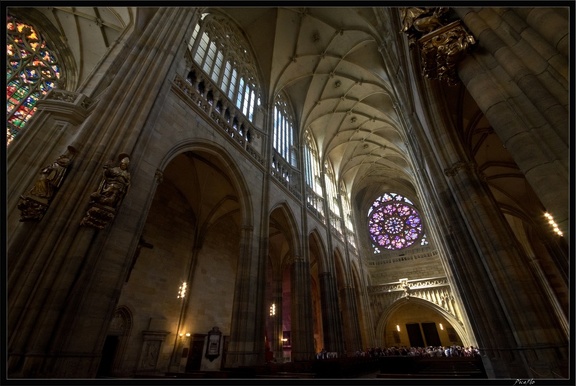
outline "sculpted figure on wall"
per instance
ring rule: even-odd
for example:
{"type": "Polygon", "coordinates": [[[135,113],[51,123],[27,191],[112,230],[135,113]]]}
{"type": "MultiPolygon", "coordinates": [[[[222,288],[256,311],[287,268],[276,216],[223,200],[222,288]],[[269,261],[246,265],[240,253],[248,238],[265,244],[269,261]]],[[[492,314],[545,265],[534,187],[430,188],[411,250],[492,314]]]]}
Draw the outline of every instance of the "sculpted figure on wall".
{"type": "Polygon", "coordinates": [[[37,221],[42,218],[54,196],[60,187],[62,183],[76,151],[71,147],[69,147],[69,152],[61,155],[53,162],[41,169],[40,173],[33,186],[30,190],[27,195],[20,196],[18,207],[21,212],[21,217],[20,221],[37,221]]]}
{"type": "Polygon", "coordinates": [[[120,161],[119,166],[113,167],[109,165],[104,166],[103,178],[97,191],[91,194],[91,201],[104,205],[112,207],[116,207],[126,193],[130,184],[130,174],[127,169],[130,161],[128,157],[125,157],[120,161]]]}
{"type": "Polygon", "coordinates": [[[130,160],[127,155],[122,155],[118,166],[104,165],[103,177],[96,191],[90,195],[89,208],[85,216],[81,221],[81,225],[87,225],[98,229],[102,229],[114,219],[117,209],[124,197],[130,185],[131,176],[128,168],[130,160]]]}

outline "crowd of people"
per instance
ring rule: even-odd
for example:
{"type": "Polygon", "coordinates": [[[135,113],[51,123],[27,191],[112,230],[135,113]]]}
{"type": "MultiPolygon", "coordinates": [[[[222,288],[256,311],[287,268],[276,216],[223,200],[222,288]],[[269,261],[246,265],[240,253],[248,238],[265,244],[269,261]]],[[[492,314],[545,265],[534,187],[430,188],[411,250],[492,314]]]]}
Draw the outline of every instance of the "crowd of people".
{"type": "Polygon", "coordinates": [[[465,347],[457,345],[450,346],[438,346],[416,347],[397,346],[380,348],[369,348],[365,350],[357,350],[354,356],[361,357],[401,356],[435,357],[475,357],[480,356],[479,349],[473,346],[465,347]]]}

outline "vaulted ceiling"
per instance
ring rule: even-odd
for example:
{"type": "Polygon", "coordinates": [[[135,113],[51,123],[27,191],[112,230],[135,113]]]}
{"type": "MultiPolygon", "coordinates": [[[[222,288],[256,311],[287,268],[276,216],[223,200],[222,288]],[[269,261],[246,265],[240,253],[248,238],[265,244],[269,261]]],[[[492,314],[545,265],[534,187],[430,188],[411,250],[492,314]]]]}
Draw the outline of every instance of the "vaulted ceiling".
{"type": "MultiPolygon", "coordinates": [[[[265,93],[264,97],[269,107],[276,92],[285,92],[293,108],[299,130],[299,140],[303,142],[306,129],[316,141],[322,161],[331,163],[338,182],[343,183],[356,208],[367,208],[375,197],[385,191],[392,191],[406,195],[419,206],[419,199],[416,195],[414,173],[405,139],[405,131],[398,112],[406,107],[398,99],[389,72],[395,71],[396,87],[405,88],[406,94],[410,94],[409,85],[398,84],[398,72],[409,72],[402,60],[405,48],[397,45],[406,37],[401,36],[396,8],[338,7],[294,8],[290,7],[224,7],[208,10],[225,14],[243,31],[253,51],[265,93]],[[395,45],[398,50],[392,55],[397,61],[391,71],[385,62],[383,50],[395,45]]],[[[45,27],[49,26],[53,43],[68,50],[73,58],[74,74],[68,86],[79,91],[94,78],[94,68],[125,33],[137,25],[148,23],[155,8],[93,7],[47,7],[30,10],[21,8],[16,11],[45,27]]],[[[475,103],[461,103],[468,96],[461,85],[444,92],[446,105],[454,109],[453,114],[462,133],[462,141],[485,174],[487,182],[501,205],[510,213],[523,211],[533,198],[524,179],[518,184],[520,176],[506,151],[500,144],[475,103]]]]}
{"type": "Polygon", "coordinates": [[[270,8],[225,8],[216,10],[228,15],[245,33],[254,50],[264,81],[270,85],[268,98],[269,103],[274,94],[283,91],[289,97],[297,119],[301,142],[307,130],[312,135],[318,147],[321,160],[330,164],[339,183],[344,183],[348,193],[352,194],[369,185],[379,184],[378,190],[386,189],[414,193],[412,172],[400,120],[396,111],[398,104],[381,52],[384,37],[380,19],[374,8],[292,8],[288,7],[270,8]]]}

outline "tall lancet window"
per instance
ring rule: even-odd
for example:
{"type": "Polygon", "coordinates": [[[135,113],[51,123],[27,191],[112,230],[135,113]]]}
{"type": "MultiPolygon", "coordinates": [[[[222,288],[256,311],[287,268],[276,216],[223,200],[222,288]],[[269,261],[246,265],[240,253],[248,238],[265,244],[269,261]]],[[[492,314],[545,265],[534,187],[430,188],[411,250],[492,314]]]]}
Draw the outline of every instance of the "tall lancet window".
{"type": "Polygon", "coordinates": [[[7,14],[7,34],[6,38],[7,50],[7,84],[6,88],[7,96],[7,146],[11,143],[25,125],[32,117],[37,109],[36,105],[38,100],[48,93],[54,87],[61,76],[61,68],[57,57],[36,28],[29,24],[24,23],[7,14]]]}
{"type": "Polygon", "coordinates": [[[332,229],[336,231],[336,234],[341,236],[344,233],[342,229],[340,208],[339,201],[339,196],[337,188],[336,176],[333,169],[332,165],[330,161],[325,161],[325,173],[326,199],[328,201],[329,213],[329,221],[332,229]]]}
{"type": "Polygon", "coordinates": [[[356,247],[356,236],[354,230],[352,218],[352,211],[349,196],[344,182],[340,182],[340,194],[342,206],[343,213],[342,213],[346,235],[346,239],[355,250],[356,247]]]}
{"type": "Polygon", "coordinates": [[[274,108],[274,131],[273,146],[277,153],[292,166],[296,167],[296,158],[295,135],[293,114],[286,99],[282,94],[278,94],[275,101],[274,108]]]}
{"type": "MultiPolygon", "coordinates": [[[[329,208],[333,215],[339,220],[341,216],[338,200],[339,200],[335,174],[332,165],[329,161],[325,163],[325,173],[326,195],[326,199],[328,200],[328,204],[329,208]]],[[[337,226],[338,230],[341,226],[337,226]]],[[[338,224],[335,221],[334,225],[338,224]]]]}
{"type": "Polygon", "coordinates": [[[305,135],[304,158],[305,165],[304,170],[307,189],[306,188],[307,205],[313,209],[322,216],[324,215],[323,202],[323,196],[321,180],[320,156],[315,142],[310,132],[306,130],[305,135]]]}
{"type": "Polygon", "coordinates": [[[385,193],[374,201],[368,212],[368,225],[374,251],[374,253],[380,253],[382,249],[393,250],[397,250],[407,248],[415,244],[416,241],[422,238],[423,232],[423,227],[421,218],[413,203],[408,199],[396,193],[385,193]]]}
{"type": "Polygon", "coordinates": [[[342,215],[344,219],[344,223],[347,230],[353,231],[352,215],[350,202],[346,188],[343,182],[341,182],[340,187],[342,207],[343,211],[342,215]]]}

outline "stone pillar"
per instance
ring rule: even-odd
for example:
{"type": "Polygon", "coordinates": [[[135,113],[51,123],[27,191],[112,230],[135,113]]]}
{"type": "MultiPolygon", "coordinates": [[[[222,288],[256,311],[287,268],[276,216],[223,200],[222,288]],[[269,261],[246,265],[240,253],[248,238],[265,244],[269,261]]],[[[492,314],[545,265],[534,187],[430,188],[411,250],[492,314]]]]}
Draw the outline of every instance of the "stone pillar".
{"type": "Polygon", "coordinates": [[[265,316],[264,298],[265,278],[265,254],[261,253],[259,257],[254,255],[252,246],[253,228],[248,226],[242,226],[240,253],[238,262],[234,302],[232,314],[232,322],[226,362],[229,367],[249,366],[263,363],[265,359],[264,324],[265,316]]]}
{"type": "MultiPolygon", "coordinates": [[[[492,9],[484,8],[477,10],[456,7],[455,10],[478,40],[481,49],[474,51],[459,66],[458,73],[462,81],[510,153],[544,206],[552,214],[569,245],[569,156],[568,99],[567,80],[555,69],[564,66],[567,60],[557,48],[546,42],[552,39],[558,46],[565,38],[547,36],[537,39],[536,32],[515,13],[504,18],[492,9]],[[523,36],[530,36],[530,45],[523,36]]],[[[552,18],[546,21],[547,25],[558,19],[557,13],[551,12],[552,18]]],[[[561,23],[556,28],[566,34],[566,23],[561,23]]],[[[526,10],[521,13],[532,13],[526,10]]],[[[546,16],[542,14],[539,20],[546,16]]]]}
{"type": "MultiPolygon", "coordinates": [[[[99,184],[102,165],[116,159],[120,153],[131,154],[138,139],[142,137],[147,115],[140,112],[151,110],[175,59],[181,60],[173,48],[186,49],[183,37],[188,29],[194,9],[159,8],[153,15],[153,19],[137,31],[127,31],[122,50],[109,77],[101,78],[107,82],[97,104],[69,140],[78,151],[74,164],[58,193],[67,200],[54,200],[40,223],[23,225],[11,220],[9,226],[15,236],[7,247],[10,259],[19,265],[9,276],[11,288],[8,304],[9,310],[8,374],[12,377],[87,378],[95,376],[107,328],[127,273],[141,227],[137,216],[101,231],[80,225],[90,195],[99,184]],[[18,248],[21,239],[27,239],[26,248],[18,248]]],[[[43,130],[33,130],[25,141],[15,142],[13,153],[32,154],[45,144],[42,137],[43,130]]],[[[146,212],[144,199],[134,208],[130,190],[119,211],[146,212]]],[[[9,176],[10,182],[28,178],[37,170],[13,169],[9,176]]],[[[12,190],[9,196],[22,194],[12,190]]],[[[140,159],[134,159],[133,165],[138,165],[140,159]]]]}
{"type": "Polygon", "coordinates": [[[351,356],[359,349],[363,349],[361,335],[360,331],[359,314],[356,299],[356,291],[354,287],[350,285],[347,285],[341,289],[341,295],[345,300],[344,318],[346,318],[344,325],[346,328],[347,345],[346,349],[348,355],[351,356]]]}
{"type": "Polygon", "coordinates": [[[305,259],[296,256],[292,264],[291,287],[291,318],[292,360],[295,361],[313,359],[315,354],[312,304],[309,265],[305,259]]]}
{"type": "Polygon", "coordinates": [[[464,278],[473,275],[474,287],[470,292],[466,290],[467,297],[480,296],[484,298],[474,306],[472,318],[477,318],[476,332],[482,337],[482,353],[488,356],[497,373],[503,376],[507,374],[513,378],[529,378],[534,376],[531,369],[544,363],[557,373],[562,373],[562,363],[567,357],[568,342],[541,286],[535,285],[534,273],[518,245],[513,242],[514,236],[502,216],[495,217],[493,213],[498,213],[498,209],[490,196],[486,195],[473,165],[460,162],[444,170],[448,183],[456,199],[460,204],[461,214],[467,219],[473,219],[466,222],[480,254],[476,256],[453,256],[453,258],[468,260],[457,262],[458,270],[455,274],[464,278]],[[474,270],[466,275],[461,270],[464,265],[474,270]],[[469,259],[477,259],[480,264],[473,268],[469,259]],[[489,281],[477,281],[478,276],[487,277],[489,281]],[[559,356],[549,354],[551,350],[557,350],[559,356]],[[527,355],[533,350],[539,354],[533,356],[527,355]]]}
{"type": "MultiPolygon", "coordinates": [[[[357,350],[362,348],[362,339],[360,330],[359,315],[356,299],[356,295],[354,285],[350,255],[350,248],[349,243],[345,243],[345,271],[344,273],[346,282],[341,290],[341,295],[344,301],[343,319],[343,325],[346,326],[346,340],[348,344],[347,351],[349,355],[353,355],[357,350]]],[[[344,238],[348,237],[346,225],[344,219],[345,214],[342,202],[342,197],[340,193],[338,196],[338,203],[340,211],[342,215],[340,225],[344,232],[344,238]]],[[[351,237],[355,237],[352,233],[351,237]]]]}
{"type": "Polygon", "coordinates": [[[280,361],[283,357],[283,344],[282,340],[283,332],[283,319],[282,276],[282,271],[278,272],[278,276],[273,282],[274,287],[273,290],[273,300],[276,307],[276,315],[270,316],[272,319],[272,331],[270,331],[271,340],[270,343],[270,349],[272,352],[276,361],[280,361]]]}
{"type": "Polygon", "coordinates": [[[341,315],[339,309],[335,279],[330,272],[323,272],[319,273],[322,316],[322,320],[324,340],[324,348],[330,352],[337,352],[340,354],[344,352],[343,332],[341,315]]]}

